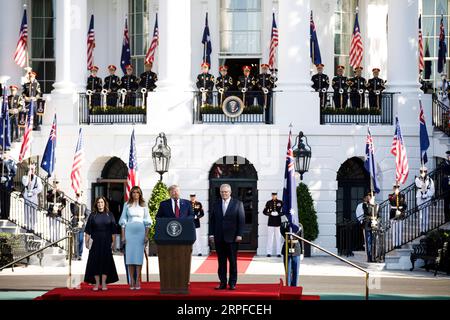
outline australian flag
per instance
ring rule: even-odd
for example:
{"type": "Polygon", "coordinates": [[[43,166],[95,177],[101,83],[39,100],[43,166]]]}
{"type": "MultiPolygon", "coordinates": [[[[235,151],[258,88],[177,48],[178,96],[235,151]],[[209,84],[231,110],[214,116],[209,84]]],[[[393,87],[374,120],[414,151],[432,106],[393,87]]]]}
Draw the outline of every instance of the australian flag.
{"type": "Polygon", "coordinates": [[[366,152],[366,157],[364,165],[365,168],[370,175],[370,179],[372,179],[373,185],[373,189],[374,193],[379,193],[380,191],[376,177],[376,168],[374,156],[374,151],[375,153],[373,139],[371,135],[370,129],[368,128],[366,143],[366,147],[365,154],[366,152]]]}
{"type": "Polygon", "coordinates": [[[10,120],[8,110],[8,101],[6,93],[6,87],[4,87],[3,92],[4,92],[3,99],[0,116],[0,145],[3,150],[10,148],[11,144],[10,133],[10,120]]]}
{"type": "Polygon", "coordinates": [[[55,114],[49,137],[43,156],[41,164],[41,168],[47,172],[49,178],[50,177],[51,177],[54,171],[55,166],[55,162],[56,140],[57,136],[56,132],[57,128],[56,119],[56,114],[55,114]]]}
{"type": "Polygon", "coordinates": [[[310,54],[311,60],[314,65],[320,64],[322,63],[320,50],[317,36],[316,29],[313,19],[313,13],[311,10],[310,25],[310,54]]]}
{"type": "Polygon", "coordinates": [[[121,63],[120,63],[123,73],[126,74],[126,66],[131,64],[130,43],[128,29],[127,23],[127,19],[125,19],[125,27],[124,32],[122,49],[121,56],[121,63]]]}
{"type": "Polygon", "coordinates": [[[296,184],[295,177],[294,159],[292,146],[291,145],[291,130],[289,134],[287,149],[285,171],[284,179],[283,198],[282,197],[283,204],[282,213],[288,218],[292,232],[295,233],[299,230],[298,207],[297,202],[296,184]]]}
{"type": "Polygon", "coordinates": [[[204,30],[203,32],[202,43],[204,47],[203,52],[203,62],[204,62],[208,63],[211,67],[211,60],[210,56],[212,52],[212,47],[211,43],[210,34],[208,23],[208,13],[206,13],[205,24],[204,30]]]}
{"type": "Polygon", "coordinates": [[[428,162],[427,153],[427,149],[429,148],[430,144],[428,133],[427,131],[425,119],[423,110],[421,100],[419,100],[420,110],[419,118],[420,126],[420,143],[421,161],[424,165],[428,162]]]}

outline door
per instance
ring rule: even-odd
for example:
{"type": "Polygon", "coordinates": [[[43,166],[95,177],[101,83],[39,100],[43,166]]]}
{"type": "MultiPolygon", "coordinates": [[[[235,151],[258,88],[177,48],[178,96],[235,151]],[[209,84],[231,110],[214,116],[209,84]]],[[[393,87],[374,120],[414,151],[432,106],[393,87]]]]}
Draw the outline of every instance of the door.
{"type": "Polygon", "coordinates": [[[114,216],[117,222],[119,221],[123,207],[125,196],[125,182],[100,182],[92,184],[92,207],[94,202],[97,197],[101,196],[105,197],[108,201],[109,209],[114,216]]]}
{"type": "MultiPolygon", "coordinates": [[[[260,60],[258,59],[224,59],[223,64],[228,66],[228,75],[232,77],[234,85],[236,85],[238,78],[243,75],[243,72],[242,67],[247,65],[251,67],[251,75],[255,77],[259,74],[259,64],[260,60]]],[[[233,88],[233,90],[238,90],[235,88],[233,88]]]]}
{"type": "Polygon", "coordinates": [[[228,184],[231,186],[232,192],[231,196],[238,199],[243,202],[245,217],[245,221],[243,239],[239,247],[243,250],[255,251],[257,248],[258,232],[257,234],[258,226],[258,217],[257,206],[258,202],[257,185],[256,181],[250,180],[225,180],[221,179],[215,181],[211,180],[209,202],[209,208],[212,208],[215,203],[221,199],[220,194],[220,185],[224,184],[228,184]]]}

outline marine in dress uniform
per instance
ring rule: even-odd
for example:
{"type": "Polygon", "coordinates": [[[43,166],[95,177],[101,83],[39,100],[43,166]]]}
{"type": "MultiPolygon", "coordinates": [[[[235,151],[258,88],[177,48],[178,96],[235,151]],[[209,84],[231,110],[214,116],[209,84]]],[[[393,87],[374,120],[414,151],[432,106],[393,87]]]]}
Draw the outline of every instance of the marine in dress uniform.
{"type": "Polygon", "coordinates": [[[333,98],[335,108],[346,108],[347,104],[348,96],[348,86],[347,82],[348,78],[343,75],[345,67],[341,65],[337,67],[337,75],[333,78],[332,83],[332,87],[334,91],[333,98]]]}
{"type": "MultiPolygon", "coordinates": [[[[102,86],[102,79],[96,75],[99,69],[97,66],[92,66],[90,69],[91,75],[88,77],[87,82],[86,88],[87,92],[91,91],[92,95],[90,101],[91,99],[91,105],[89,106],[90,108],[95,107],[97,107],[101,105],[101,91],[103,87],[102,86]]],[[[88,104],[89,102],[89,97],[87,94],[88,104]]]]}
{"type": "Polygon", "coordinates": [[[277,198],[277,192],[273,192],[271,200],[267,201],[264,209],[263,214],[269,217],[268,220],[268,231],[266,251],[267,251],[267,257],[271,257],[273,250],[273,243],[275,239],[276,250],[275,251],[279,258],[281,255],[281,245],[282,239],[280,232],[282,209],[283,202],[277,198]]]}
{"type": "Polygon", "coordinates": [[[116,66],[112,65],[108,65],[109,76],[105,77],[104,82],[103,89],[107,90],[107,105],[116,107],[117,106],[118,96],[118,91],[120,87],[121,82],[119,76],[115,75],[116,69],[117,71],[116,66]]]}
{"type": "Polygon", "coordinates": [[[255,88],[256,82],[255,78],[250,74],[251,68],[250,66],[243,66],[243,75],[238,78],[237,85],[239,91],[241,91],[242,95],[242,99],[246,107],[247,106],[253,105],[254,95],[252,92],[255,88]]]}
{"type": "Polygon", "coordinates": [[[316,66],[317,72],[316,74],[312,76],[311,80],[313,83],[312,88],[317,92],[319,92],[320,102],[320,108],[324,108],[326,107],[327,99],[327,91],[330,85],[329,78],[326,74],[323,73],[324,65],[325,64],[317,64],[316,66]]]}
{"type": "Polygon", "coordinates": [[[205,104],[212,105],[213,103],[213,99],[212,92],[214,88],[215,81],[214,76],[209,73],[209,69],[210,65],[204,61],[201,65],[202,72],[197,76],[197,80],[196,85],[200,92],[199,95],[199,105],[204,106],[205,104]]]}
{"type": "MultiPolygon", "coordinates": [[[[435,193],[435,189],[434,182],[428,174],[428,170],[424,165],[420,169],[420,175],[415,178],[415,183],[417,191],[416,192],[416,205],[419,206],[424,203],[431,200],[435,193]]],[[[429,228],[429,207],[420,210],[419,214],[420,220],[420,228],[421,234],[425,234],[429,228]]]]}
{"type": "Polygon", "coordinates": [[[370,108],[373,108],[380,109],[382,104],[382,93],[385,89],[385,81],[379,77],[380,68],[373,68],[372,70],[373,74],[373,78],[369,79],[367,85],[367,89],[369,92],[369,104],[370,108]]]}
{"type": "Polygon", "coordinates": [[[140,75],[140,81],[139,85],[141,89],[141,94],[144,100],[143,105],[147,106],[147,100],[148,92],[152,92],[157,87],[156,83],[158,79],[156,73],[151,71],[153,63],[151,62],[146,62],[144,68],[145,66],[145,72],[140,75]],[[145,89],[146,91],[143,95],[142,93],[142,89],[145,89]]]}
{"type": "Polygon", "coordinates": [[[196,240],[194,243],[194,250],[197,254],[198,256],[202,256],[203,247],[202,244],[201,231],[200,226],[201,228],[200,220],[204,215],[204,211],[202,205],[203,204],[196,200],[196,194],[190,194],[190,201],[194,214],[194,223],[196,230],[196,240]]]}
{"type": "Polygon", "coordinates": [[[11,132],[10,134],[12,142],[16,142],[20,140],[19,129],[19,112],[24,110],[24,106],[25,104],[24,100],[22,96],[18,94],[18,87],[14,85],[10,86],[11,95],[8,96],[8,110],[10,118],[11,132]]]}
{"type": "Polygon", "coordinates": [[[400,187],[397,183],[393,187],[393,193],[389,194],[388,198],[390,206],[390,217],[391,223],[392,237],[394,244],[395,248],[400,248],[403,234],[403,225],[402,221],[405,217],[405,213],[407,208],[407,206],[404,194],[400,193],[400,187]]]}
{"type": "MultiPolygon", "coordinates": [[[[36,78],[37,73],[31,70],[28,74],[29,81],[24,84],[22,88],[22,95],[25,101],[26,105],[26,110],[28,110],[31,99],[34,98],[34,100],[40,99],[42,94],[40,85],[36,78]]],[[[35,103],[33,122],[34,120],[33,127],[34,131],[39,129],[39,124],[41,123],[42,117],[37,115],[36,105],[35,103]]]]}
{"type": "Polygon", "coordinates": [[[350,90],[350,98],[352,107],[357,109],[362,108],[364,108],[365,102],[365,93],[367,85],[366,80],[365,78],[361,76],[361,73],[363,69],[361,66],[359,66],[355,68],[355,76],[348,81],[349,86],[350,90]]]}
{"type": "Polygon", "coordinates": [[[257,76],[256,81],[256,87],[259,91],[257,97],[258,105],[267,107],[271,105],[272,91],[276,87],[274,78],[269,72],[269,64],[261,64],[261,73],[257,76]]]}
{"type": "MultiPolygon", "coordinates": [[[[303,260],[304,254],[304,243],[293,236],[289,234],[287,241],[287,245],[285,240],[281,251],[283,256],[283,262],[286,268],[286,244],[288,253],[287,262],[287,286],[298,286],[299,270],[301,261],[303,260]]],[[[284,214],[281,218],[281,223],[280,232],[284,241],[285,239],[285,233],[292,232],[292,228],[287,218],[284,214]]],[[[296,233],[297,236],[304,238],[304,229],[302,224],[298,222],[298,230],[296,233]]]]}
{"type": "Polygon", "coordinates": [[[219,67],[220,76],[216,78],[215,83],[216,88],[219,92],[218,97],[220,105],[221,105],[224,99],[229,96],[229,91],[232,89],[233,85],[233,81],[232,77],[227,74],[228,70],[228,66],[223,65],[219,67]]]}
{"type": "MultiPolygon", "coordinates": [[[[127,65],[126,68],[126,75],[123,76],[121,80],[121,89],[125,89],[127,91],[125,99],[124,106],[135,106],[136,96],[136,91],[138,90],[139,84],[139,79],[135,76],[133,75],[133,71],[134,69],[132,65],[127,65]]],[[[120,98],[122,97],[119,94],[120,98]]]]}

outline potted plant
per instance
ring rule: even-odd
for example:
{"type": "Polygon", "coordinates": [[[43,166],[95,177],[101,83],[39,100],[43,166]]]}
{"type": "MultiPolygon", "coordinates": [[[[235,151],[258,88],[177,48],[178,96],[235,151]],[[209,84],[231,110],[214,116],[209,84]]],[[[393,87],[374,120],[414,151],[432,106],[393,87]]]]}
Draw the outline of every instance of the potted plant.
{"type": "MultiPolygon", "coordinates": [[[[301,182],[297,188],[297,198],[298,208],[299,222],[303,225],[304,231],[304,237],[306,240],[313,241],[317,238],[319,232],[318,228],[317,215],[311,194],[308,188],[305,184],[301,182]]],[[[304,246],[305,250],[304,255],[306,257],[311,257],[311,248],[309,244],[305,243],[304,246]]]]}
{"type": "Polygon", "coordinates": [[[149,213],[153,223],[149,231],[149,255],[155,256],[157,252],[156,245],[154,242],[154,238],[156,221],[156,216],[159,206],[161,202],[170,198],[167,186],[161,181],[158,181],[154,187],[152,193],[150,200],[148,202],[149,213]]]}

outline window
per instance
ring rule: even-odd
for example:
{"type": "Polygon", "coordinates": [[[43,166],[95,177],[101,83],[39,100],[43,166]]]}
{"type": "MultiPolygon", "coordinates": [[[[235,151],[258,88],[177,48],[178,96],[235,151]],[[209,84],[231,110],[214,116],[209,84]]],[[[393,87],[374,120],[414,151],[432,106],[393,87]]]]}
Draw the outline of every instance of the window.
{"type": "Polygon", "coordinates": [[[261,0],[221,0],[220,5],[220,55],[261,55],[261,50],[262,16],[261,0]]]}
{"type": "MultiPolygon", "coordinates": [[[[349,70],[349,51],[355,18],[355,12],[357,5],[357,0],[337,0],[337,4],[335,14],[335,25],[334,48],[334,71],[339,64],[345,66],[345,70],[349,70]]],[[[361,26],[361,20],[360,23],[361,26]]]]}
{"type": "MultiPolygon", "coordinates": [[[[437,71],[437,64],[439,45],[440,26],[441,14],[443,14],[447,48],[446,59],[447,61],[446,66],[447,70],[443,70],[448,73],[449,69],[449,52],[448,54],[449,46],[449,15],[448,11],[449,5],[449,0],[422,0],[422,28],[424,48],[425,62],[430,61],[431,63],[431,75],[424,80],[435,82],[434,87],[439,87],[441,82],[440,80],[440,76],[437,71]],[[426,53],[427,46],[429,49],[429,57],[426,53]]],[[[425,73],[422,74],[425,78],[425,73]]]]}
{"type": "Polygon", "coordinates": [[[135,74],[140,75],[144,70],[144,62],[147,49],[149,45],[149,5],[148,0],[129,0],[129,31],[131,50],[131,62],[135,69],[135,74]]]}
{"type": "Polygon", "coordinates": [[[31,42],[31,50],[30,65],[35,72],[37,72],[37,78],[41,85],[41,88],[44,93],[49,93],[53,88],[53,84],[55,81],[55,15],[54,10],[55,0],[31,0],[31,22],[30,26],[31,36],[29,41],[31,42]]]}

